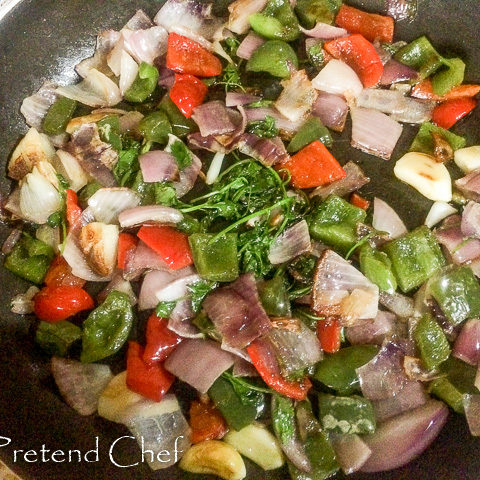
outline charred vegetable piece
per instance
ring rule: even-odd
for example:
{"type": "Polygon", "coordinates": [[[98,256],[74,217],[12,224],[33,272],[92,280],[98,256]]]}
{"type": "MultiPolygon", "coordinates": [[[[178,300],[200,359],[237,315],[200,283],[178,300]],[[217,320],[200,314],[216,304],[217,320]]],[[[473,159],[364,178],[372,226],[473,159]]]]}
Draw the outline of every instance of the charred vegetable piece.
{"type": "Polygon", "coordinates": [[[36,329],[35,342],[46,352],[52,355],[61,356],[61,357],[65,356],[72,345],[82,337],[82,332],[80,328],[72,323],[67,321],[63,321],[55,323],[45,322],[41,321],[36,329]]]}
{"type": "Polygon", "coordinates": [[[410,148],[410,152],[417,152],[431,155],[434,154],[435,146],[434,137],[433,139],[432,133],[436,133],[442,135],[445,139],[455,151],[466,146],[466,139],[429,122],[426,123],[422,124],[410,148]]]}
{"type": "Polygon", "coordinates": [[[59,97],[49,109],[43,121],[42,130],[49,135],[57,135],[64,132],[76,109],[77,105],[77,101],[64,97],[59,97]]]}

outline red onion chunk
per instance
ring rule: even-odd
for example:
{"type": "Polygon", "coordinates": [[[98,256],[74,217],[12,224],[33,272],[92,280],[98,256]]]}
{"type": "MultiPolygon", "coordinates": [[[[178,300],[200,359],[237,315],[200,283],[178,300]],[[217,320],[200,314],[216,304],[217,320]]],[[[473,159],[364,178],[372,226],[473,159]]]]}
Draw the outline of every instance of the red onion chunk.
{"type": "Polygon", "coordinates": [[[212,135],[220,135],[232,132],[235,130],[236,126],[232,121],[224,102],[215,100],[201,105],[195,108],[192,118],[198,125],[201,135],[205,137],[212,135]]]}
{"type": "Polygon", "coordinates": [[[175,81],[175,73],[174,71],[169,69],[162,63],[161,65],[156,65],[159,72],[159,78],[158,82],[159,86],[169,89],[174,85],[175,81]]]}
{"type": "Polygon", "coordinates": [[[419,407],[425,404],[429,398],[421,382],[415,381],[408,381],[405,385],[395,396],[373,402],[375,415],[378,422],[382,422],[388,419],[405,412],[419,407]]]}
{"type": "Polygon", "coordinates": [[[480,202],[480,170],[475,170],[470,173],[464,177],[455,181],[455,184],[460,191],[468,198],[477,202],[480,202]]]}
{"type": "Polygon", "coordinates": [[[113,275],[112,279],[108,284],[97,296],[98,304],[102,303],[106,299],[110,292],[114,291],[118,291],[126,294],[129,298],[132,305],[137,305],[137,298],[135,294],[129,281],[124,279],[122,274],[120,270],[117,270],[113,275]]]}
{"type": "Polygon", "coordinates": [[[154,150],[138,156],[144,182],[148,183],[168,181],[175,179],[178,175],[178,166],[174,156],[171,154],[164,151],[154,150]]]}
{"type": "Polygon", "coordinates": [[[376,356],[369,362],[356,370],[359,378],[363,395],[370,400],[382,400],[394,396],[399,393],[406,384],[408,380],[403,367],[403,361],[404,353],[402,349],[393,343],[390,342],[385,344],[376,356]]]}
{"type": "Polygon", "coordinates": [[[53,357],[51,361],[51,371],[59,390],[67,404],[77,411],[81,415],[88,416],[96,412],[100,395],[113,377],[109,366],[98,364],[86,364],[73,360],[66,359],[58,357],[53,357]]]}
{"type": "Polygon", "coordinates": [[[178,301],[170,316],[168,323],[168,328],[182,337],[187,338],[203,338],[203,334],[190,322],[195,316],[192,306],[191,298],[186,298],[178,301]]]}
{"type": "Polygon", "coordinates": [[[410,67],[399,62],[394,59],[390,59],[384,66],[383,73],[380,82],[381,85],[388,86],[400,82],[412,80],[416,79],[419,73],[410,67]]]}
{"type": "Polygon", "coordinates": [[[311,244],[307,221],[303,220],[285,230],[279,237],[277,237],[271,246],[268,257],[270,261],[273,265],[281,264],[289,261],[298,256],[311,250],[311,244]]]}
{"type": "Polygon", "coordinates": [[[480,204],[472,201],[470,201],[464,209],[462,216],[461,227],[461,231],[465,236],[470,237],[480,238],[480,204]]]}
{"type": "Polygon", "coordinates": [[[389,160],[404,128],[400,124],[386,115],[376,110],[355,107],[351,109],[352,123],[352,146],[366,152],[386,160],[389,160]]]}
{"type": "Polygon", "coordinates": [[[223,145],[212,135],[205,137],[203,137],[200,132],[196,132],[188,135],[188,140],[189,146],[193,149],[197,149],[206,150],[215,153],[228,153],[229,149],[223,145]]]}
{"type": "Polygon", "coordinates": [[[222,350],[217,342],[211,340],[191,339],[187,339],[180,343],[174,351],[167,359],[164,364],[166,369],[181,380],[195,388],[201,393],[206,393],[218,377],[232,366],[234,362],[234,356],[231,354],[222,350]]]}
{"type": "Polygon", "coordinates": [[[141,206],[125,210],[119,215],[118,219],[122,228],[127,228],[147,223],[154,223],[171,225],[175,225],[182,221],[183,215],[180,211],[173,208],[160,205],[148,205],[144,206],[141,206]]]}
{"type": "Polygon", "coordinates": [[[271,166],[287,160],[289,156],[282,141],[277,137],[272,139],[260,137],[256,135],[248,133],[244,133],[240,138],[237,144],[239,151],[256,159],[266,166],[271,166]]]}
{"type": "Polygon", "coordinates": [[[253,365],[247,361],[240,357],[236,357],[234,361],[233,375],[239,377],[255,377],[259,375],[257,371],[253,365]]]}
{"type": "Polygon", "coordinates": [[[339,132],[342,132],[345,126],[348,110],[348,106],[346,100],[341,96],[325,92],[319,92],[317,99],[313,107],[312,114],[318,117],[325,126],[339,132]]]}
{"type": "Polygon", "coordinates": [[[217,289],[208,295],[203,303],[203,307],[221,335],[225,343],[234,348],[243,348],[268,331],[271,327],[271,323],[260,302],[256,284],[253,274],[244,274],[228,286],[217,289]]]}
{"type": "Polygon", "coordinates": [[[266,40],[252,31],[250,31],[240,44],[237,50],[237,55],[238,57],[246,60],[250,59],[254,51],[258,49],[262,45],[264,44],[266,40]]]}
{"type": "Polygon", "coordinates": [[[435,439],[445,424],[448,416],[448,408],[442,403],[431,399],[424,405],[411,411],[402,414],[391,419],[379,426],[374,434],[362,437],[373,453],[360,470],[364,472],[376,472],[390,470],[405,465],[422,453],[435,439]]]}
{"type": "Polygon", "coordinates": [[[347,36],[348,33],[347,30],[324,23],[318,22],[315,27],[309,30],[300,27],[300,30],[308,37],[313,37],[322,40],[331,40],[347,36]]]}
{"type": "Polygon", "coordinates": [[[344,473],[349,474],[356,472],[362,467],[371,455],[371,450],[363,440],[357,434],[330,434],[330,439],[336,455],[336,458],[344,473]]]}
{"type": "Polygon", "coordinates": [[[176,191],[178,198],[181,198],[189,192],[193,187],[197,179],[202,166],[200,159],[196,156],[192,154],[192,164],[179,172],[179,180],[172,183],[176,191]]]}
{"type": "Polygon", "coordinates": [[[384,292],[380,292],[379,297],[379,301],[381,305],[382,305],[397,316],[401,318],[408,318],[413,317],[414,313],[414,301],[409,297],[403,295],[396,292],[392,293],[384,292]]]}
{"type": "Polygon", "coordinates": [[[387,14],[392,17],[396,20],[413,20],[416,14],[417,10],[417,0],[387,0],[387,14]]]}
{"type": "Polygon", "coordinates": [[[476,436],[480,436],[480,394],[473,394],[471,395],[465,395],[463,399],[465,414],[470,431],[471,435],[476,436]]]}
{"type": "Polygon", "coordinates": [[[470,319],[464,324],[460,333],[455,342],[452,354],[456,357],[471,365],[476,366],[478,365],[480,358],[480,320],[476,319],[470,319]]]}
{"type": "Polygon", "coordinates": [[[324,199],[333,194],[340,196],[345,196],[352,192],[357,190],[367,184],[370,180],[358,165],[351,161],[350,161],[342,167],[347,175],[345,177],[326,186],[317,187],[311,194],[311,196],[319,196],[324,199]]]}
{"type": "Polygon", "coordinates": [[[125,27],[131,30],[142,30],[150,28],[154,26],[154,25],[150,18],[143,10],[139,9],[126,24],[125,27]]]}
{"type": "Polygon", "coordinates": [[[227,107],[231,107],[247,105],[254,102],[261,100],[261,97],[254,95],[242,92],[227,92],[225,100],[227,107]]]}
{"type": "Polygon", "coordinates": [[[22,230],[17,229],[13,229],[10,233],[7,238],[4,242],[2,246],[1,252],[6,255],[8,255],[13,249],[16,244],[20,239],[22,235],[22,230]]]}
{"type": "Polygon", "coordinates": [[[246,108],[245,111],[248,123],[249,122],[261,121],[265,120],[266,116],[270,116],[274,118],[276,126],[280,131],[284,131],[288,134],[292,134],[299,130],[299,129],[304,123],[303,117],[296,121],[292,121],[284,117],[279,111],[274,108],[266,107],[262,107],[260,108],[246,108]]]}
{"type": "Polygon", "coordinates": [[[376,230],[388,233],[391,239],[395,239],[402,236],[408,232],[405,225],[393,208],[389,206],[386,202],[376,197],[374,200],[374,211],[372,225],[376,230]]]}
{"type": "Polygon", "coordinates": [[[124,278],[128,280],[132,280],[136,278],[147,269],[158,270],[164,270],[169,271],[169,268],[162,257],[144,243],[145,242],[140,241],[135,249],[127,256],[126,263],[124,270],[124,278]]]}
{"type": "Polygon", "coordinates": [[[396,321],[395,315],[389,312],[379,311],[376,317],[372,322],[366,322],[356,326],[346,328],[345,333],[348,341],[353,345],[372,344],[381,345],[386,338],[388,338],[393,331],[396,321]]]}

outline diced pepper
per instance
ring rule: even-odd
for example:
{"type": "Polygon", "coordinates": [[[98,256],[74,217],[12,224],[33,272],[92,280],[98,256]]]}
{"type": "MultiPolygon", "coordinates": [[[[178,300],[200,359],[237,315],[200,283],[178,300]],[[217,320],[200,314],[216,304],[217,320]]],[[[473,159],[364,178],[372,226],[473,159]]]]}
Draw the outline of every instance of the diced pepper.
{"type": "Polygon", "coordinates": [[[381,60],[373,45],[360,34],[352,35],[325,43],[324,48],[329,53],[335,58],[342,60],[346,63],[356,72],[365,88],[373,87],[379,83],[383,73],[383,65],[381,60]]]}
{"type": "Polygon", "coordinates": [[[372,403],[368,400],[360,396],[340,397],[327,394],[319,394],[319,416],[321,424],[325,430],[341,434],[365,434],[374,433],[376,426],[375,416],[372,403]]]}
{"type": "Polygon", "coordinates": [[[197,130],[198,128],[195,122],[191,119],[187,119],[172,100],[168,94],[163,97],[163,98],[158,107],[158,108],[166,113],[172,127],[173,134],[178,137],[183,137],[188,134],[197,130]]]}
{"type": "Polygon", "coordinates": [[[276,77],[285,78],[289,78],[291,66],[298,68],[298,59],[296,53],[289,44],[281,40],[271,40],[266,42],[255,50],[246,65],[246,70],[253,72],[266,72],[276,77]]]}
{"type": "Polygon", "coordinates": [[[326,58],[325,52],[323,48],[323,43],[320,39],[314,43],[306,45],[306,52],[308,59],[314,68],[315,67],[318,71],[325,66],[326,58]]]}
{"type": "Polygon", "coordinates": [[[118,115],[109,115],[97,122],[97,123],[101,139],[106,142],[110,144],[118,152],[122,150],[122,142],[120,130],[120,121],[118,115]]]}
{"type": "Polygon", "coordinates": [[[432,84],[434,93],[441,96],[446,94],[453,88],[461,85],[464,79],[465,64],[460,58],[453,58],[451,59],[443,59],[443,63],[446,68],[438,71],[432,78],[432,84]]]}
{"type": "Polygon", "coordinates": [[[77,326],[67,321],[63,321],[55,323],[45,322],[41,321],[36,329],[35,341],[43,350],[51,355],[61,356],[65,356],[72,345],[77,341],[81,339],[82,333],[81,329],[77,326]]]}
{"type": "Polygon", "coordinates": [[[446,101],[435,108],[432,115],[432,121],[437,125],[445,129],[449,129],[458,121],[468,114],[476,107],[478,102],[472,98],[466,97],[458,99],[446,101]]]}
{"type": "Polygon", "coordinates": [[[437,378],[432,381],[429,386],[429,392],[445,402],[448,405],[456,412],[460,414],[464,414],[463,400],[464,396],[447,378],[443,377],[441,378],[437,378]]]}
{"type": "Polygon", "coordinates": [[[314,209],[308,219],[310,234],[316,240],[323,242],[344,254],[348,252],[357,242],[356,224],[365,222],[366,214],[364,210],[354,206],[342,198],[332,195],[314,209]]]}
{"type": "Polygon", "coordinates": [[[195,108],[203,103],[208,91],[208,87],[203,82],[193,75],[187,74],[179,74],[175,73],[175,82],[169,93],[170,98],[186,118],[190,118],[195,108]]]}
{"type": "Polygon", "coordinates": [[[140,103],[145,101],[154,91],[158,84],[159,73],[156,67],[144,62],[142,62],[139,67],[137,76],[130,88],[125,92],[124,97],[126,101],[134,103],[140,103]]]}
{"type": "Polygon", "coordinates": [[[61,321],[73,316],[82,311],[91,309],[95,306],[93,300],[87,292],[78,286],[64,285],[52,287],[47,286],[38,292],[34,299],[34,310],[36,315],[40,320],[53,323],[61,321]]]}
{"type": "Polygon", "coordinates": [[[351,194],[350,199],[350,203],[355,206],[364,209],[362,210],[367,210],[370,206],[370,202],[360,195],[355,192],[351,194]]]}
{"type": "Polygon", "coordinates": [[[295,153],[312,143],[312,142],[319,141],[328,147],[332,147],[333,141],[330,132],[322,123],[318,117],[312,116],[301,126],[288,145],[287,150],[290,153],[295,153]]]}
{"type": "Polygon", "coordinates": [[[319,320],[317,323],[317,336],[320,342],[323,351],[327,353],[336,353],[340,349],[341,343],[341,334],[342,328],[338,320],[333,318],[328,318],[324,320],[319,320]]]}
{"type": "Polygon", "coordinates": [[[453,267],[447,271],[439,275],[430,282],[429,287],[432,295],[449,321],[454,325],[458,325],[467,319],[472,318],[477,318],[480,314],[480,286],[470,267],[465,266],[453,267]]]}
{"type": "Polygon", "coordinates": [[[401,237],[386,244],[383,248],[389,257],[392,264],[392,268],[398,283],[403,292],[407,293],[425,282],[438,270],[445,265],[445,259],[439,245],[431,231],[426,226],[422,226],[411,232],[401,237]]]}
{"type": "Polygon", "coordinates": [[[198,233],[190,235],[189,240],[195,266],[200,276],[211,281],[227,282],[235,280],[239,274],[239,269],[237,253],[237,234],[231,233],[227,233],[219,238],[214,242],[210,242],[216,234],[207,234],[198,233]]]}
{"type": "Polygon", "coordinates": [[[417,98],[441,102],[468,97],[473,97],[480,93],[480,85],[460,85],[451,89],[447,94],[442,96],[434,94],[432,81],[428,78],[417,84],[412,88],[411,96],[417,98]]]}
{"type": "Polygon", "coordinates": [[[303,26],[308,29],[313,28],[318,22],[332,24],[335,17],[335,14],[342,3],[341,0],[297,0],[295,8],[295,12],[303,26]]]}
{"type": "Polygon", "coordinates": [[[449,358],[451,350],[447,339],[442,329],[432,316],[430,314],[426,314],[420,319],[415,327],[413,334],[413,337],[419,350],[422,361],[426,368],[430,370],[437,368],[438,366],[449,358]]]}
{"type": "Polygon", "coordinates": [[[373,345],[360,345],[340,349],[338,352],[332,355],[328,355],[318,364],[315,372],[313,378],[328,387],[334,390],[341,395],[349,395],[360,390],[360,384],[356,369],[364,365],[377,355],[379,348],[373,345]]]}
{"type": "Polygon", "coordinates": [[[279,393],[293,399],[300,400],[304,400],[312,385],[309,379],[305,378],[299,382],[291,382],[282,377],[279,371],[272,371],[268,366],[265,357],[265,352],[263,351],[262,344],[257,341],[253,341],[247,348],[247,351],[255,367],[264,381],[273,389],[279,393]]]}
{"type": "Polygon", "coordinates": [[[135,236],[127,233],[120,233],[119,235],[118,244],[117,265],[119,269],[124,269],[127,259],[129,255],[136,247],[138,240],[135,236]]]}
{"type": "Polygon", "coordinates": [[[282,396],[275,395],[272,397],[271,408],[272,425],[275,435],[282,446],[290,444],[295,439],[297,428],[295,418],[294,402],[290,399],[282,396]]]}
{"type": "Polygon", "coordinates": [[[69,227],[71,229],[75,227],[79,221],[82,215],[82,210],[78,203],[78,198],[76,192],[70,189],[66,189],[66,216],[69,227]]]}
{"type": "Polygon", "coordinates": [[[170,33],[168,39],[168,44],[166,60],[166,67],[178,73],[182,73],[202,77],[213,77],[221,74],[222,70],[222,65],[219,59],[214,55],[198,43],[184,36],[174,33],[170,33]]]}
{"type": "Polygon", "coordinates": [[[310,144],[286,161],[278,165],[277,169],[285,169],[290,173],[292,186],[299,188],[310,188],[329,184],[337,180],[344,178],[346,174],[344,170],[323,144],[322,142],[317,140],[310,144]]]}
{"type": "Polygon", "coordinates": [[[394,31],[394,20],[392,17],[369,13],[363,11],[347,5],[343,4],[339,10],[335,20],[336,25],[347,30],[349,33],[360,34],[368,40],[372,42],[376,40],[392,44],[394,31]]]}
{"type": "Polygon", "coordinates": [[[193,444],[208,440],[221,439],[228,432],[228,428],[224,419],[218,409],[211,403],[203,403],[195,400],[191,403],[189,412],[190,414],[190,421],[191,433],[190,438],[193,444]]]}
{"type": "Polygon", "coordinates": [[[57,135],[65,131],[67,124],[71,119],[77,107],[77,101],[64,97],[60,97],[54,102],[48,110],[43,120],[42,128],[45,133],[49,135],[57,135]]]}
{"type": "Polygon", "coordinates": [[[154,313],[148,318],[146,329],[146,344],[143,356],[143,360],[148,364],[152,364],[164,361],[182,340],[177,334],[168,328],[168,320],[159,317],[154,313]]]}
{"type": "Polygon", "coordinates": [[[465,147],[466,143],[466,139],[440,127],[433,124],[433,123],[428,122],[423,124],[422,124],[410,148],[411,152],[425,153],[431,155],[434,153],[434,140],[431,133],[437,133],[444,137],[451,146],[454,151],[465,147]]]}
{"type": "Polygon", "coordinates": [[[387,255],[383,252],[376,250],[367,243],[361,247],[359,257],[360,269],[362,272],[370,281],[378,286],[380,290],[392,293],[397,289],[397,283],[391,267],[391,262],[387,255]]]}
{"type": "Polygon", "coordinates": [[[168,135],[172,132],[172,128],[165,112],[158,110],[143,117],[139,124],[139,131],[145,139],[145,140],[158,143],[164,145],[168,142],[168,135]]]}
{"type": "Polygon", "coordinates": [[[157,364],[149,365],[144,362],[143,357],[143,348],[138,342],[130,341],[127,356],[127,371],[126,382],[129,389],[144,396],[156,402],[160,401],[168,391],[174,382],[175,377],[164,368],[162,364],[157,364]]]}
{"type": "Polygon", "coordinates": [[[48,271],[45,277],[44,282],[48,287],[54,287],[64,285],[83,287],[86,282],[85,280],[73,275],[72,270],[70,266],[62,256],[57,256],[51,263],[48,271]]]}
{"type": "Polygon", "coordinates": [[[188,236],[178,231],[171,227],[165,226],[142,226],[137,235],[140,239],[162,257],[171,270],[175,270],[183,268],[193,263],[193,259],[188,240],[188,236]]]}
{"type": "Polygon", "coordinates": [[[269,0],[266,6],[262,12],[252,14],[249,18],[250,24],[253,30],[260,35],[268,39],[276,40],[283,40],[289,42],[296,40],[300,34],[298,20],[294,13],[289,0],[269,0]]]}
{"type": "Polygon", "coordinates": [[[277,276],[272,279],[259,282],[257,286],[260,298],[263,306],[268,315],[279,317],[289,317],[291,314],[291,308],[287,290],[285,286],[284,278],[280,276],[277,276]]]}

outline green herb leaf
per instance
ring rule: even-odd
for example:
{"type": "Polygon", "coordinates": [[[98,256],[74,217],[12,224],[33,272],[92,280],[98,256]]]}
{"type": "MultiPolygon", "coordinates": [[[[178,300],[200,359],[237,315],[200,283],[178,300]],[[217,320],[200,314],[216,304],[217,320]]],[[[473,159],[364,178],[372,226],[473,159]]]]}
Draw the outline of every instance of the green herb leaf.
{"type": "Polygon", "coordinates": [[[182,170],[192,164],[192,154],[183,142],[179,140],[174,141],[170,147],[172,155],[175,157],[179,170],[182,170]]]}
{"type": "Polygon", "coordinates": [[[177,301],[161,301],[163,302],[159,302],[156,308],[156,315],[163,318],[169,318],[170,316],[177,304],[177,301]]]}
{"type": "Polygon", "coordinates": [[[193,284],[187,287],[191,293],[192,303],[192,307],[195,313],[200,311],[202,303],[206,296],[219,285],[216,282],[204,280],[193,284]]]}
{"type": "Polygon", "coordinates": [[[267,115],[263,121],[259,121],[251,122],[248,126],[248,131],[251,133],[256,135],[260,137],[271,138],[278,136],[279,131],[278,131],[275,120],[272,116],[267,115]]]}

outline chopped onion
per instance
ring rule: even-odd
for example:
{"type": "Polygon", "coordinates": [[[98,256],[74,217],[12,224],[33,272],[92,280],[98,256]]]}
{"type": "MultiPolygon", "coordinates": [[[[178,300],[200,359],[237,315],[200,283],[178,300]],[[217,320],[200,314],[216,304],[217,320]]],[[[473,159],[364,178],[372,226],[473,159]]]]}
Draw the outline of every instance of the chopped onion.
{"type": "Polygon", "coordinates": [[[370,449],[364,441],[357,434],[336,434],[330,433],[330,439],[334,448],[337,460],[345,474],[350,474],[359,470],[365,463],[372,453],[370,449]]]}
{"type": "Polygon", "coordinates": [[[195,273],[186,276],[178,277],[171,282],[157,289],[154,293],[159,303],[160,302],[170,302],[185,298],[189,293],[190,291],[188,287],[192,285],[201,281],[201,277],[195,273]]]}
{"type": "Polygon", "coordinates": [[[480,394],[475,394],[467,395],[469,394],[463,396],[463,404],[467,421],[471,435],[476,436],[480,436],[480,394]]]}
{"type": "Polygon", "coordinates": [[[446,218],[453,214],[457,213],[457,210],[449,204],[441,201],[436,201],[438,202],[434,202],[425,220],[425,224],[430,228],[432,228],[446,218]]]}
{"type": "Polygon", "coordinates": [[[201,135],[205,137],[212,135],[220,135],[229,133],[235,130],[235,126],[232,122],[225,104],[221,101],[214,100],[216,101],[210,101],[195,108],[192,117],[199,127],[201,135]]]}
{"type": "Polygon", "coordinates": [[[51,227],[47,224],[39,226],[36,230],[35,235],[37,239],[45,243],[53,248],[56,253],[60,253],[60,245],[61,241],[60,234],[60,227],[51,227]]]}
{"type": "Polygon", "coordinates": [[[33,299],[39,291],[38,287],[32,286],[24,293],[18,294],[12,298],[11,303],[11,312],[16,314],[23,315],[30,314],[34,313],[34,303],[33,299]]]}
{"type": "Polygon", "coordinates": [[[286,230],[279,236],[275,240],[272,244],[269,251],[268,257],[271,263],[274,265],[285,263],[300,255],[301,255],[311,250],[311,245],[308,225],[306,221],[302,220],[286,230]]]}
{"type": "Polygon", "coordinates": [[[394,329],[396,321],[395,315],[389,312],[378,311],[376,318],[371,322],[367,322],[358,326],[348,327],[345,330],[345,334],[348,341],[353,345],[373,344],[380,345],[382,344],[384,340],[390,336],[394,329]]]}
{"type": "Polygon", "coordinates": [[[250,15],[261,11],[267,3],[267,0],[237,0],[230,4],[228,8],[230,13],[228,21],[228,29],[237,34],[245,34],[250,28],[250,23],[249,19],[250,15]]]}
{"type": "Polygon", "coordinates": [[[393,59],[389,59],[384,65],[382,76],[380,82],[381,85],[388,86],[396,83],[410,80],[414,80],[418,78],[418,73],[412,68],[397,61],[393,59]]]}
{"type": "Polygon", "coordinates": [[[289,134],[293,134],[304,124],[304,120],[302,117],[300,120],[293,122],[286,118],[277,110],[273,108],[265,107],[259,108],[245,108],[246,117],[248,122],[264,121],[267,116],[274,117],[276,126],[279,130],[289,134]]]}
{"type": "Polygon", "coordinates": [[[53,357],[51,361],[51,370],[56,383],[63,397],[67,403],[81,415],[87,416],[96,412],[100,396],[102,392],[109,383],[113,377],[109,366],[98,364],[85,364],[77,361],[57,357],[53,357]]]}
{"type": "Polygon", "coordinates": [[[225,100],[227,107],[231,107],[247,105],[251,103],[255,102],[261,99],[261,97],[247,93],[239,92],[227,92],[225,100]]]}
{"type": "Polygon", "coordinates": [[[470,201],[466,206],[463,211],[461,225],[461,229],[463,234],[468,237],[480,238],[480,204],[470,201]]]}
{"type": "Polygon", "coordinates": [[[460,191],[468,198],[475,201],[480,201],[480,169],[473,171],[462,178],[455,181],[455,184],[460,191]]]}
{"type": "Polygon", "coordinates": [[[348,107],[347,103],[343,97],[331,93],[323,92],[319,92],[317,99],[313,106],[312,114],[318,117],[325,126],[339,132],[342,132],[345,126],[348,111],[348,107]]]}
{"type": "Polygon", "coordinates": [[[210,340],[188,339],[181,342],[165,362],[165,368],[174,375],[183,381],[195,388],[201,393],[206,393],[218,377],[232,366],[234,362],[234,356],[220,348],[219,344],[210,340]]]}
{"type": "Polygon", "coordinates": [[[146,269],[161,270],[167,270],[169,269],[163,258],[143,242],[141,240],[135,249],[127,255],[124,271],[124,278],[128,280],[134,280],[143,273],[146,269]]]}
{"type": "Polygon", "coordinates": [[[88,204],[96,220],[103,223],[118,223],[120,214],[126,210],[134,209],[140,202],[140,198],[138,194],[131,189],[122,187],[123,188],[102,188],[96,191],[88,200],[88,204]]]}
{"type": "Polygon", "coordinates": [[[455,342],[452,355],[464,361],[469,364],[474,366],[478,365],[480,358],[480,320],[476,319],[470,319],[463,325],[460,333],[455,342]]]}
{"type": "Polygon", "coordinates": [[[24,117],[27,124],[28,125],[35,128],[39,131],[42,131],[43,120],[51,105],[55,102],[58,97],[56,91],[57,85],[51,82],[45,82],[36,93],[24,99],[20,108],[20,111],[24,117]]]}
{"type": "Polygon", "coordinates": [[[413,316],[414,312],[414,301],[410,298],[396,292],[392,293],[385,292],[381,291],[379,295],[379,300],[382,305],[396,315],[401,318],[408,318],[413,316]]]}
{"type": "Polygon", "coordinates": [[[137,132],[140,122],[144,117],[144,115],[137,111],[130,111],[120,117],[119,122],[120,120],[120,132],[122,133],[137,132]]]}
{"type": "Polygon", "coordinates": [[[150,28],[154,26],[154,25],[150,18],[143,10],[139,9],[127,23],[124,28],[127,28],[131,30],[142,30],[150,28]]]}
{"type": "Polygon", "coordinates": [[[177,301],[176,305],[170,316],[168,323],[168,328],[183,338],[204,338],[203,334],[190,322],[195,317],[195,313],[193,310],[191,298],[190,297],[177,301]]]}
{"type": "Polygon", "coordinates": [[[387,232],[392,240],[400,237],[407,233],[405,225],[396,212],[384,201],[376,197],[374,200],[374,210],[372,226],[379,231],[387,232]]]}
{"type": "Polygon", "coordinates": [[[238,47],[237,52],[237,56],[242,59],[249,60],[253,54],[259,47],[265,43],[265,39],[254,32],[250,31],[246,37],[242,41],[238,47]]]}
{"type": "Polygon", "coordinates": [[[357,97],[363,92],[363,85],[355,71],[346,64],[336,59],[332,59],[327,64],[312,81],[313,87],[324,92],[340,95],[347,97],[357,97]]]}
{"type": "Polygon", "coordinates": [[[97,299],[99,304],[103,302],[111,291],[118,291],[126,294],[129,298],[130,302],[133,306],[137,304],[137,298],[135,294],[129,281],[124,279],[122,274],[120,271],[116,271],[113,275],[112,279],[106,287],[98,294],[97,299]]]}
{"type": "Polygon", "coordinates": [[[448,408],[441,402],[430,400],[425,405],[392,418],[379,426],[374,434],[362,437],[373,453],[360,470],[364,472],[376,472],[390,470],[405,465],[422,453],[432,442],[437,436],[445,424],[448,416],[448,408]]]}
{"type": "Polygon", "coordinates": [[[140,206],[123,210],[118,217],[118,220],[122,228],[127,228],[148,223],[154,223],[171,225],[175,225],[182,221],[183,215],[181,212],[173,208],[160,205],[148,205],[144,206],[140,206]]]}
{"type": "Polygon", "coordinates": [[[258,372],[252,364],[248,361],[242,358],[237,356],[234,361],[234,366],[232,372],[234,376],[239,377],[255,377],[259,376],[258,372]]]}
{"type": "Polygon", "coordinates": [[[126,91],[131,87],[135,80],[137,76],[139,68],[138,64],[135,61],[125,50],[121,50],[120,73],[119,86],[122,97],[124,96],[126,91]]]}
{"type": "Polygon", "coordinates": [[[355,107],[351,109],[352,123],[352,146],[366,152],[384,159],[389,160],[404,128],[400,124],[386,115],[376,110],[355,107]]]}
{"type": "Polygon", "coordinates": [[[143,30],[131,31],[123,30],[124,43],[124,47],[129,54],[139,63],[145,62],[151,65],[153,65],[155,59],[165,54],[167,50],[168,32],[161,26],[156,26],[143,30]]]}
{"type": "Polygon", "coordinates": [[[326,41],[335,39],[347,36],[348,33],[347,30],[324,23],[318,21],[314,28],[310,29],[305,29],[301,26],[300,29],[307,37],[311,37],[326,41]]]}
{"type": "Polygon", "coordinates": [[[257,136],[249,133],[244,133],[237,142],[237,149],[242,153],[256,159],[264,165],[267,166],[273,166],[289,159],[289,156],[281,139],[277,137],[271,139],[257,136]]]}
{"type": "Polygon", "coordinates": [[[2,246],[1,252],[6,255],[8,255],[13,249],[16,244],[20,239],[22,235],[22,230],[17,229],[13,229],[10,233],[7,238],[4,242],[2,246]]]}
{"type": "Polygon", "coordinates": [[[170,153],[158,150],[154,150],[146,153],[139,156],[140,165],[144,182],[149,183],[168,181],[178,178],[178,165],[174,156],[170,153]]]}
{"type": "Polygon", "coordinates": [[[416,15],[417,11],[417,0],[387,0],[387,14],[392,17],[396,20],[400,21],[405,20],[413,21],[416,15]]]}
{"type": "Polygon", "coordinates": [[[71,189],[77,192],[87,184],[90,179],[79,163],[75,156],[63,150],[57,150],[56,155],[52,162],[56,170],[65,177],[69,184],[71,189]]]}
{"type": "Polygon", "coordinates": [[[466,174],[470,173],[475,170],[480,169],[480,145],[472,146],[456,150],[454,153],[454,160],[458,167],[466,174]]]}
{"type": "Polygon", "coordinates": [[[217,179],[220,173],[225,155],[224,153],[218,152],[214,156],[212,160],[208,171],[206,177],[205,183],[208,185],[212,185],[217,179]]]}

